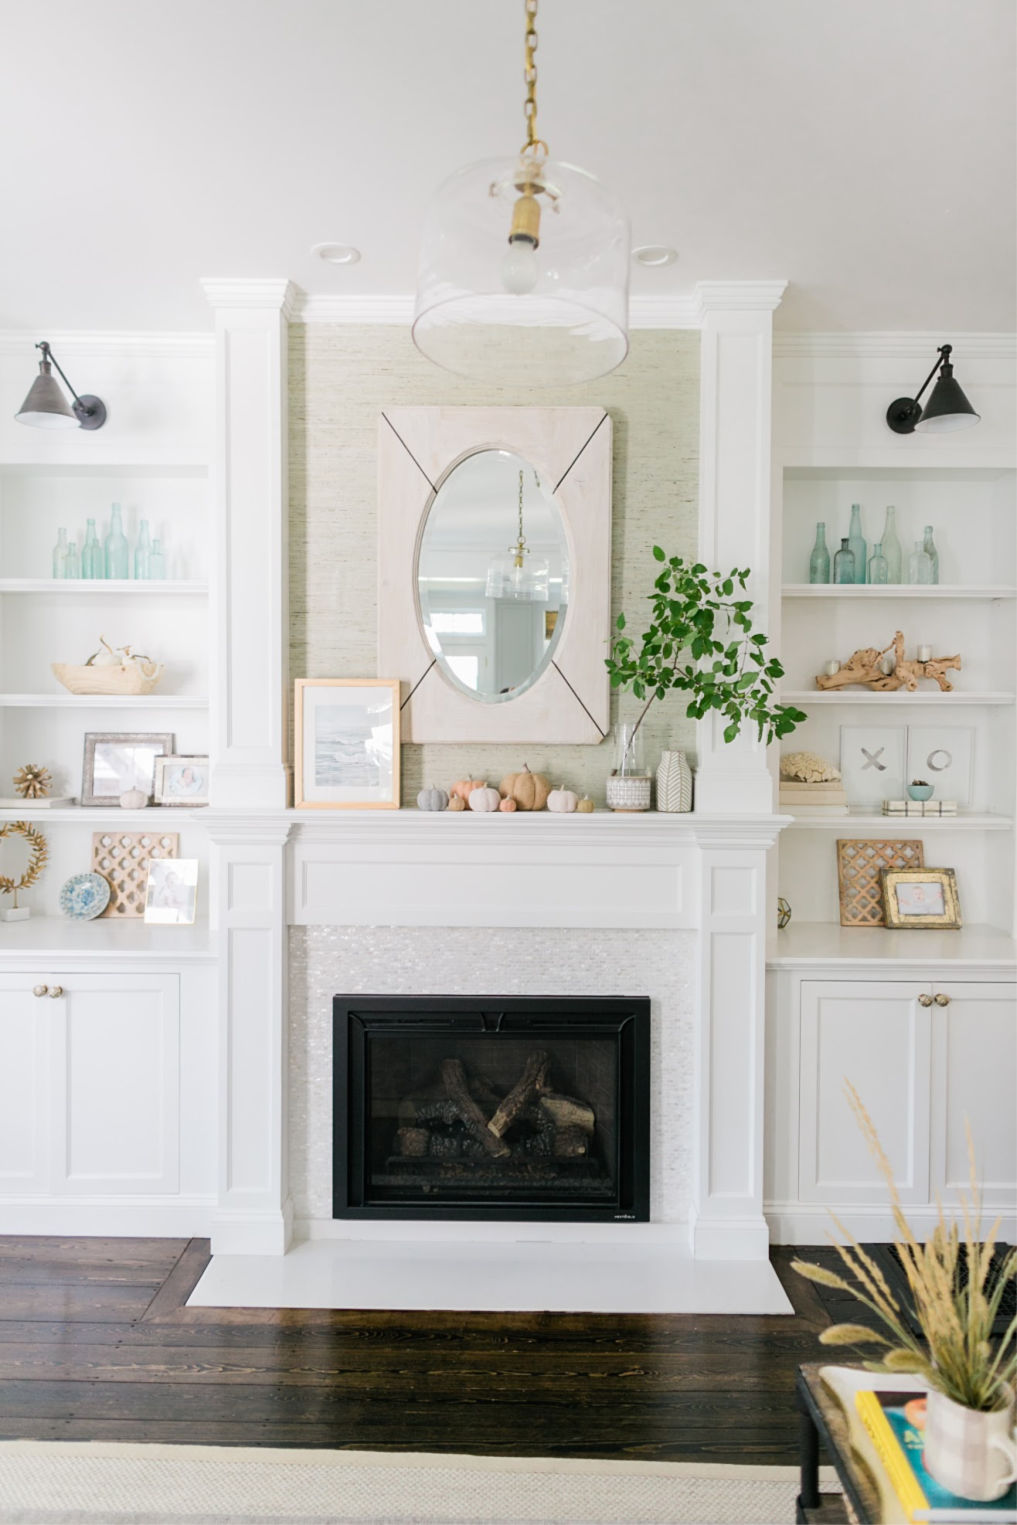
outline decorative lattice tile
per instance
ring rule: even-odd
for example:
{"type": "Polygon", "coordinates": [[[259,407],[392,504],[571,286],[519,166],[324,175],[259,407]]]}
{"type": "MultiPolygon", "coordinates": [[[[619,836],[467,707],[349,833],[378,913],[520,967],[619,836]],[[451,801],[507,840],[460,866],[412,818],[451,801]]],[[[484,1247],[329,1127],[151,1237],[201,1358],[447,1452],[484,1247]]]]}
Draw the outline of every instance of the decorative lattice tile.
{"type": "Polygon", "coordinates": [[[880,875],[882,870],[924,867],[923,843],[919,840],[842,839],[837,841],[838,876],[840,905],[840,925],[845,926],[885,926],[880,875]]]}
{"type": "Polygon", "coordinates": [[[179,846],[179,833],[132,832],[110,831],[92,834],[92,868],[107,879],[111,887],[109,906],[100,914],[105,917],[142,917],[144,912],[149,862],[153,859],[177,858],[179,846]]]}

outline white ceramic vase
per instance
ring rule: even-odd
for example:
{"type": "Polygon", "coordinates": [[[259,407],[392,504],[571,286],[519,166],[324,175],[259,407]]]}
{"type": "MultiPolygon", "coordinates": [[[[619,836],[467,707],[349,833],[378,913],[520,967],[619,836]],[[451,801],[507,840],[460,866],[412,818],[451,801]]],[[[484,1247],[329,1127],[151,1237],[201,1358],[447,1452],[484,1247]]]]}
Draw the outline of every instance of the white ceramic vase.
{"type": "Polygon", "coordinates": [[[993,1412],[977,1411],[963,1406],[931,1388],[928,1393],[923,1462],[930,1475],[945,1488],[965,1499],[987,1502],[1000,1498],[1017,1477],[1017,1447],[1014,1436],[1014,1396],[1012,1391],[1006,1406],[993,1412]]]}
{"type": "Polygon", "coordinates": [[[677,813],[690,812],[692,808],[693,778],[686,754],[679,750],[662,751],[656,775],[656,802],[658,811],[677,813]]]}

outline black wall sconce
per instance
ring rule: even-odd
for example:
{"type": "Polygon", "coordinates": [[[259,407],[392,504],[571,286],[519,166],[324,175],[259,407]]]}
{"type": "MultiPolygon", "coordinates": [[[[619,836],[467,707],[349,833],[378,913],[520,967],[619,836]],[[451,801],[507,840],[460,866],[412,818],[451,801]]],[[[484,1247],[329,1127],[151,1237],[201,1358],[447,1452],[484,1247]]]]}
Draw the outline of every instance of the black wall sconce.
{"type": "Polygon", "coordinates": [[[975,425],[980,418],[971,405],[953,375],[953,367],[950,361],[953,346],[946,344],[938,349],[939,358],[914,399],[898,397],[887,410],[886,421],[891,430],[900,434],[910,434],[917,428],[930,433],[946,432],[975,425]],[[920,399],[937,371],[939,375],[925,409],[920,406],[920,399]]]}
{"type": "Polygon", "coordinates": [[[40,371],[14,419],[29,426],[52,429],[78,427],[87,430],[101,429],[107,418],[106,407],[99,398],[88,394],[78,395],[53,356],[47,341],[42,341],[34,346],[42,352],[40,371]],[[74,403],[69,403],[52,373],[54,367],[71,394],[74,403]]]}

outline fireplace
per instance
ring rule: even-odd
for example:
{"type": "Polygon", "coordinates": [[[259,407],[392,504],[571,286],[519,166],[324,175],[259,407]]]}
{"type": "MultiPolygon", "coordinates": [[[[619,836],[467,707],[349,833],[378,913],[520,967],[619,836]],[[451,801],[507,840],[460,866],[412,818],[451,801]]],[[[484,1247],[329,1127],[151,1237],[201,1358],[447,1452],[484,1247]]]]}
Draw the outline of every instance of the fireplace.
{"type": "Polygon", "coordinates": [[[649,1216],[649,998],[446,996],[336,996],[333,1001],[333,1216],[337,1218],[647,1221],[649,1216]]]}

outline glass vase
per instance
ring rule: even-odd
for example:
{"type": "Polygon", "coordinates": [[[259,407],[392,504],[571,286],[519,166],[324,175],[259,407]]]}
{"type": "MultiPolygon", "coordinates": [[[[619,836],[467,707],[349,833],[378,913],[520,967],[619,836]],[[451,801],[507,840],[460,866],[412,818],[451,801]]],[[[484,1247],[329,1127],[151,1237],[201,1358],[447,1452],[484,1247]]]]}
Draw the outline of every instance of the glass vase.
{"type": "Polygon", "coordinates": [[[815,543],[811,553],[809,567],[809,584],[826,584],[830,583],[831,561],[825,538],[825,522],[818,522],[816,526],[816,534],[815,543]]]}
{"type": "Polygon", "coordinates": [[[617,748],[615,768],[606,783],[606,796],[608,807],[615,811],[634,812],[649,810],[651,800],[651,776],[645,765],[644,740],[642,729],[635,721],[619,725],[616,738],[617,748]]]}

